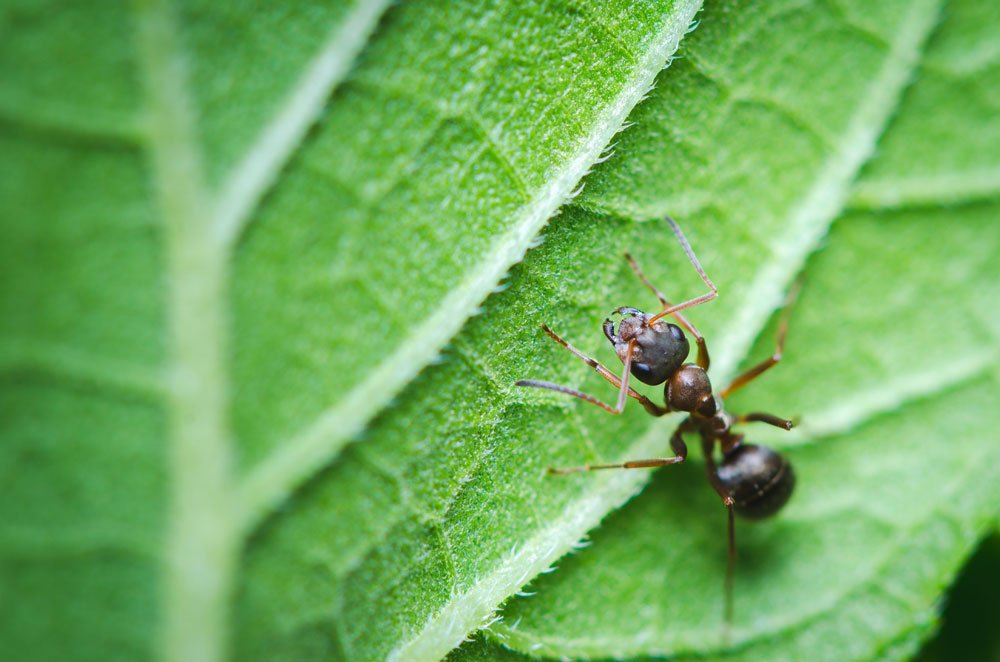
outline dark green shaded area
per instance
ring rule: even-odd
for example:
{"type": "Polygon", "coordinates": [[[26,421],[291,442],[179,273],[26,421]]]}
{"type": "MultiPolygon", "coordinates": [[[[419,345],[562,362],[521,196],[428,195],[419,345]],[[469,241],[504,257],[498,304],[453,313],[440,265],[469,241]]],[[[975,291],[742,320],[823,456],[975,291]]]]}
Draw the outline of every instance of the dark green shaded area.
{"type": "Polygon", "coordinates": [[[163,413],[144,402],[101,394],[88,384],[67,387],[23,373],[0,381],[0,483],[5,487],[0,506],[0,582],[6,607],[0,623],[0,641],[13,659],[65,659],[69,650],[73,659],[133,659],[153,654],[155,635],[165,480],[161,447],[153,442],[163,434],[163,413]]]}
{"type": "Polygon", "coordinates": [[[941,628],[936,637],[927,644],[916,658],[920,662],[940,662],[957,659],[973,662],[993,662],[1000,657],[1000,637],[995,626],[1000,619],[1000,611],[996,599],[996,587],[1000,585],[1000,536],[995,534],[980,544],[944,597],[944,607],[941,617],[941,628]]]}

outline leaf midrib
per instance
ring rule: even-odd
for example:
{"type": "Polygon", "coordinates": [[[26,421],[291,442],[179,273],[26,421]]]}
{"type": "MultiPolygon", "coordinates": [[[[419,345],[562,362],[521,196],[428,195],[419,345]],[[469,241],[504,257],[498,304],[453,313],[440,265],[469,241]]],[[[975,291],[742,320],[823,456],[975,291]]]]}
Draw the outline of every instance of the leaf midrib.
{"type": "Polygon", "coordinates": [[[387,2],[360,3],[336,28],[270,123],[265,126],[217,195],[207,189],[197,137],[197,123],[178,32],[168,0],[146,0],[138,5],[136,15],[137,48],[146,97],[146,146],[165,231],[168,298],[167,406],[170,422],[168,451],[170,473],[168,529],[162,581],[164,618],[161,629],[163,656],[170,660],[218,660],[226,657],[229,604],[244,535],[233,515],[237,484],[233,469],[233,441],[228,419],[227,327],[225,298],[231,249],[265,193],[302,140],[322,106],[370,35],[387,2]]]}
{"type": "Polygon", "coordinates": [[[229,517],[232,477],[232,452],[225,412],[227,398],[224,368],[224,325],[222,309],[225,248],[208,235],[211,228],[200,153],[196,143],[195,118],[190,99],[173,16],[166,0],[147,0],[139,5],[136,14],[138,48],[146,94],[147,148],[166,239],[168,328],[167,405],[169,424],[169,509],[162,583],[163,619],[161,633],[164,658],[171,660],[215,660],[224,658],[227,605],[235,567],[237,539],[229,517]]]}

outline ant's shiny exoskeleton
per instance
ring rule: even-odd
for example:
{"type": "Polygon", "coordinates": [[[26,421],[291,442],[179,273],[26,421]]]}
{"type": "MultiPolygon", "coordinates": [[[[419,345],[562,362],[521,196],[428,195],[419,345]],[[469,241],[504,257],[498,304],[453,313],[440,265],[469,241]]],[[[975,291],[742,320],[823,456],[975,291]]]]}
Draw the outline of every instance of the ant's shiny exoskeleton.
{"type": "Polygon", "coordinates": [[[737,377],[718,394],[714,394],[707,373],[710,361],[705,339],[680,311],[714,299],[718,291],[705,272],[676,222],[667,216],[668,223],[709,292],[677,305],[670,304],[662,293],[649,281],[631,255],[625,254],[628,263],[640,280],[659,299],[662,309],[652,315],[631,307],[620,307],[613,312],[623,316],[616,330],[611,319],[604,320],[603,331],[624,365],[621,378],[594,359],[581,352],[543,324],[545,333],[589,365],[620,391],[614,407],[578,390],[544,381],[520,380],[516,385],[554,390],[585,400],[613,414],[621,414],[628,396],[634,398],[654,417],[677,411],[688,412],[669,440],[675,456],[548,470],[554,474],[615,468],[628,469],[657,467],[684,462],[688,451],[682,436],[686,433],[696,433],[700,436],[709,482],[721,498],[728,511],[728,537],[729,559],[726,576],[726,622],[731,622],[733,569],[735,558],[734,513],[749,519],[760,519],[773,515],[786,504],[794,488],[795,476],[790,463],[784,456],[767,447],[744,442],[744,435],[732,431],[735,423],[762,422],[790,431],[793,422],[765,413],[753,413],[736,416],[726,411],[723,403],[726,397],[767,371],[781,360],[787,324],[784,318],[780,325],[774,354],[737,377]],[[665,405],[661,406],[629,387],[629,375],[648,385],[665,384],[665,405]],[[697,348],[696,363],[685,363],[691,347],[681,327],[694,337],[697,348]],[[718,443],[722,461],[717,463],[714,455],[718,443]],[[671,315],[680,326],[662,320],[671,315]]]}

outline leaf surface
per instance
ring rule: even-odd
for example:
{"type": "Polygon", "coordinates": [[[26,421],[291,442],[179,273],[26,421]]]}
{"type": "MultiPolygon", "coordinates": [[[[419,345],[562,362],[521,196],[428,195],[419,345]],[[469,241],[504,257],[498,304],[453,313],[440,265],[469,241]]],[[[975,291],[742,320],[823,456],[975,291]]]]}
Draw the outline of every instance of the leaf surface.
{"type": "MultiPolygon", "coordinates": [[[[973,103],[951,103],[999,72],[1000,62],[985,60],[942,87],[942,61],[968,58],[989,48],[996,30],[981,30],[981,7],[971,2],[953,2],[933,39],[921,69],[880,149],[856,188],[855,208],[839,219],[826,243],[805,268],[802,293],[791,314],[789,337],[782,366],[730,400],[734,411],[769,411],[802,419],[792,434],[754,428],[751,438],[788,450],[799,481],[794,501],[773,521],[738,526],[740,554],[735,601],[736,619],[728,642],[722,640],[721,607],[725,560],[724,521],[715,496],[697,473],[663,470],[648,490],[603,525],[585,552],[562,561],[559,571],[532,584],[537,596],[511,601],[494,630],[499,641],[534,655],[589,657],[663,655],[741,659],[892,659],[910,656],[936,626],[936,600],[981,536],[995,526],[1000,492],[993,402],[1000,396],[1000,317],[988,303],[1000,295],[1000,234],[995,220],[1000,209],[998,199],[962,187],[970,170],[995,167],[979,149],[996,128],[996,111],[973,103]],[[924,165],[937,181],[957,184],[922,191],[920,197],[898,196],[893,172],[904,178],[924,165]],[[912,154],[940,153],[951,169],[913,159],[912,154]],[[949,128],[948,136],[928,129],[928,123],[949,128]],[[944,109],[928,120],[931,107],[944,109]]],[[[772,351],[776,322],[772,321],[745,362],[747,367],[772,351]]]]}
{"type": "Polygon", "coordinates": [[[326,464],[433,358],[516,260],[605,147],[689,27],[696,2],[606,3],[596,10],[563,3],[484,4],[437,7],[382,2],[288,3],[262,9],[235,3],[145,1],[129,12],[114,3],[72,8],[56,2],[7,4],[0,15],[0,66],[11,75],[0,93],[3,291],[0,306],[5,492],[0,540],[4,586],[20,607],[0,630],[6,650],[44,658],[162,655],[185,660],[222,657],[233,621],[230,610],[241,550],[258,522],[326,464]]]}
{"type": "Polygon", "coordinates": [[[434,659],[472,629],[488,621],[496,606],[560,556],[607,513],[628,499],[649,476],[640,471],[556,480],[545,476],[545,468],[601,458],[650,456],[664,451],[672,420],[653,422],[634,406],[618,419],[553,394],[511,388],[519,378],[545,378],[612,399],[609,387],[537,330],[543,321],[605,362],[614,359],[600,333],[600,321],[618,304],[655,304],[627,268],[620,254],[630,248],[657,283],[676,297],[699,295],[704,289],[660,218],[667,212],[680,216],[696,250],[726,298],[699,311],[698,323],[712,341],[716,374],[731,373],[850,193],[850,185],[891,114],[938,14],[935,2],[886,6],[880,20],[851,7],[816,11],[790,3],[773,5],[764,14],[733,2],[705,9],[699,29],[685,41],[684,57],[661,75],[656,89],[631,117],[637,124],[620,136],[617,155],[594,171],[585,190],[547,229],[544,243],[511,272],[509,289],[488,299],[482,316],[471,320],[439,364],[424,372],[333,467],[296,496],[262,532],[247,556],[248,577],[241,595],[242,654],[331,650],[347,659],[360,656],[434,659]],[[830,44],[853,57],[850,67],[829,68],[830,44]],[[384,632],[405,632],[396,642],[385,641],[384,632]]]}
{"type": "MultiPolygon", "coordinates": [[[[1000,296],[1000,232],[994,222],[1000,204],[976,204],[966,209],[847,215],[838,221],[826,247],[808,264],[803,292],[791,317],[786,359],[778,370],[733,399],[733,411],[768,411],[802,418],[802,433],[786,440],[763,430],[749,429],[750,438],[786,449],[799,481],[794,501],[773,522],[738,524],[739,561],[735,597],[735,619],[728,643],[723,641],[722,600],[725,565],[725,518],[699,467],[659,472],[649,489],[603,525],[587,550],[560,563],[559,571],[532,583],[533,597],[515,600],[504,610],[503,642],[524,651],[574,657],[694,654],[746,660],[808,655],[817,659],[861,659],[905,656],[934,628],[934,602],[981,535],[995,524],[1000,490],[997,447],[989,442],[996,422],[986,412],[1000,395],[996,374],[1000,319],[981,310],[979,297],[1000,296]],[[965,285],[978,282],[978,294],[972,295],[965,285]]],[[[763,335],[756,355],[766,356],[773,338],[763,335]]]]}
{"type": "MultiPolygon", "coordinates": [[[[15,657],[220,659],[229,651],[236,659],[438,659],[648,480],[646,472],[555,480],[544,477],[546,466],[659,453],[676,419],[654,422],[632,406],[620,420],[553,394],[511,388],[519,377],[551,379],[612,399],[612,389],[537,331],[542,321],[613,366],[598,324],[618,304],[654,305],[619,257],[627,247],[670,296],[693,296],[703,289],[659,217],[677,215],[724,296],[695,318],[712,343],[716,380],[733,372],[806,259],[851,195],[858,209],[936,200],[992,200],[989,148],[967,158],[950,143],[943,170],[908,168],[906,141],[956,129],[928,119],[888,137],[863,186],[850,188],[897,103],[938,15],[939,2],[831,3],[712,4],[685,52],[629,119],[636,122],[524,260],[472,321],[466,321],[598,158],[688,27],[698,3],[502,3],[436,7],[414,3],[292,3],[250,11],[242,5],[148,0],[130,14],[113,5],[72,9],[55,2],[10,4],[0,18],[0,65],[10,76],[0,90],[0,229],[0,428],[4,498],[0,507],[0,576],[10,608],[0,620],[0,642],[15,657]],[[911,182],[942,174],[947,195],[920,198],[911,182]],[[965,186],[967,170],[986,183],[965,186]]],[[[883,645],[904,649],[930,628],[925,579],[938,588],[981,527],[963,492],[925,520],[942,557],[919,581],[884,573],[913,604],[891,606],[885,623],[917,623],[883,645]]],[[[793,450],[808,483],[837,495],[836,475],[822,474],[820,437],[867,448],[900,429],[919,434],[929,427],[920,417],[871,418],[888,405],[863,391],[849,407],[801,411],[828,426],[793,450]]],[[[982,410],[994,382],[987,352],[958,352],[941,391],[925,366],[942,355],[900,342],[885,359],[922,355],[891,387],[889,406],[930,394],[941,411],[982,410]]],[[[941,261],[946,278],[921,280],[941,299],[966,275],[989,284],[991,202],[961,214],[962,228],[947,246],[972,260],[941,261]]],[[[718,550],[718,508],[691,466],[675,484],[664,472],[651,487],[666,510],[689,484],[691,525],[676,535],[718,550]]],[[[940,66],[978,80],[996,73],[982,17],[966,15],[940,66]],[[963,66],[962,50],[976,28],[975,55],[963,66]]],[[[869,507],[863,491],[881,486],[860,453],[846,466],[862,475],[857,490],[826,506],[842,519],[855,507],[877,540],[892,502],[869,507]]],[[[858,214],[855,233],[837,228],[829,250],[858,279],[866,273],[844,246],[894,240],[881,215],[858,214]]],[[[741,600],[775,594],[771,558],[800,574],[809,554],[773,555],[774,528],[745,539],[764,564],[741,600]]],[[[835,345],[817,312],[840,283],[821,280],[815,294],[804,293],[794,325],[818,329],[807,350],[835,345]]],[[[738,632],[751,652],[770,627],[793,647],[814,637],[813,621],[797,627],[779,614],[738,632]]],[[[997,343],[992,310],[957,331],[969,351],[997,343]]],[[[981,447],[955,457],[934,449],[952,493],[981,447]]],[[[908,230],[891,259],[920,256],[938,241],[908,230]]],[[[989,85],[969,126],[991,141],[989,85]]],[[[948,429],[966,443],[989,422],[971,415],[948,429]]],[[[901,319],[925,321],[916,296],[897,295],[901,319]]],[[[696,584],[717,586],[719,557],[705,557],[696,584]]],[[[885,456],[914,470],[907,485],[923,487],[922,458],[885,456]]],[[[546,634],[526,621],[509,641],[527,646],[546,634]]],[[[892,211],[902,227],[925,227],[923,212],[892,211]]],[[[607,630],[595,650],[636,643],[607,630]]],[[[903,574],[927,562],[896,547],[903,574]]],[[[718,595],[706,592],[694,609],[717,615],[718,595]]],[[[916,527],[927,514],[908,509],[897,528],[916,527]]],[[[644,650],[678,645],[669,628],[644,650]]],[[[805,540],[823,551],[838,529],[805,540]]],[[[788,384],[768,394],[810,395],[788,384]]],[[[839,365],[848,381],[872,375],[839,365]]],[[[861,580],[856,595],[882,594],[861,580]]],[[[713,629],[696,652],[714,650],[713,629]]],[[[558,640],[551,650],[573,650],[574,641],[558,640]]]]}

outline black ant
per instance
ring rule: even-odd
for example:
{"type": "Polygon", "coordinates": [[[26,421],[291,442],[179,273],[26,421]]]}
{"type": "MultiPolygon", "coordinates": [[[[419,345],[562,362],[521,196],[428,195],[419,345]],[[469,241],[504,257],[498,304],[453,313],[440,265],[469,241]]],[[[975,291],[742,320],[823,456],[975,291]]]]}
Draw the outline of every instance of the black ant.
{"type": "Polygon", "coordinates": [[[707,293],[677,305],[670,304],[662,293],[650,282],[630,254],[625,254],[626,260],[639,279],[659,299],[662,309],[652,315],[631,307],[620,307],[613,312],[623,316],[616,330],[611,319],[604,320],[603,331],[624,365],[621,379],[594,359],[581,352],[543,324],[545,333],[589,365],[619,390],[617,404],[613,407],[581,391],[544,381],[520,380],[515,385],[553,390],[576,397],[598,406],[612,414],[621,414],[628,396],[634,398],[652,415],[658,417],[676,410],[689,413],[669,438],[674,457],[633,460],[615,464],[599,464],[548,470],[552,474],[566,474],[589,470],[651,468],[684,462],[688,451],[682,436],[686,433],[699,433],[709,481],[728,511],[728,560],[726,578],[725,621],[731,623],[733,572],[735,557],[734,513],[748,519],[761,519],[776,514],[789,499],[796,483],[792,466],[785,457],[770,448],[744,442],[744,435],[731,430],[735,423],[762,422],[787,430],[792,429],[793,422],[765,413],[753,413],[735,416],[724,409],[724,399],[781,361],[787,326],[785,317],[781,322],[773,355],[738,376],[718,394],[714,394],[707,373],[710,361],[705,339],[680,311],[715,299],[719,291],[705,272],[680,228],[671,217],[666,219],[691,263],[709,289],[707,293]],[[665,405],[661,406],[629,387],[629,375],[648,385],[665,384],[665,405]],[[680,327],[692,335],[698,348],[695,363],[685,363],[690,351],[688,339],[680,327]],[[714,455],[716,441],[721,451],[721,462],[717,464],[714,455]],[[662,320],[671,315],[681,327],[662,320]]]}

